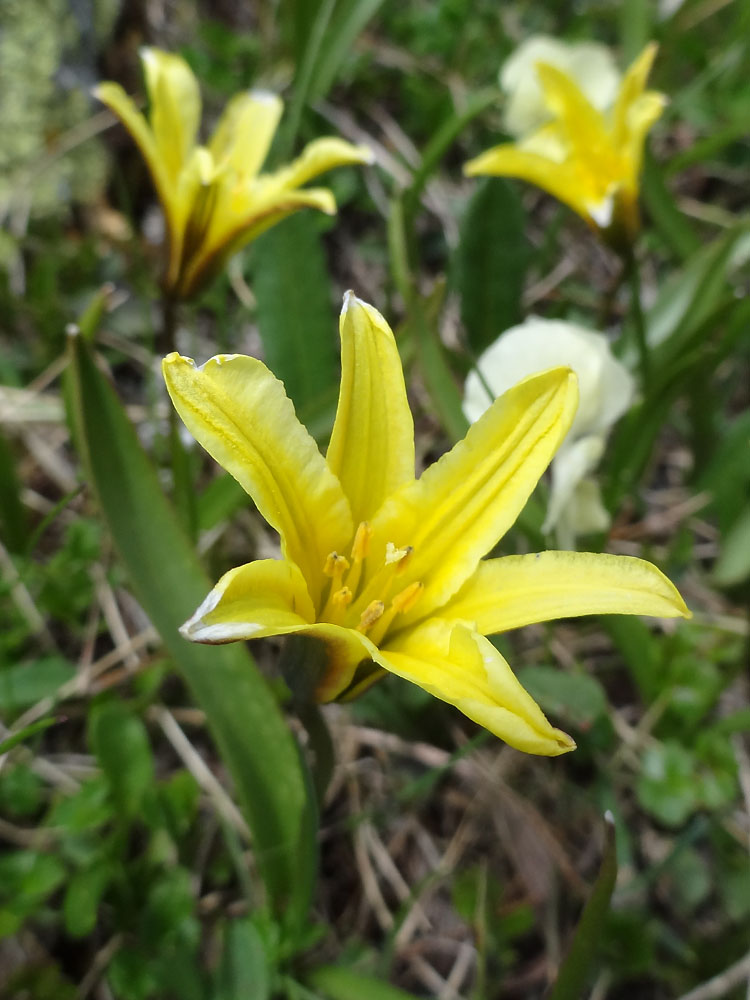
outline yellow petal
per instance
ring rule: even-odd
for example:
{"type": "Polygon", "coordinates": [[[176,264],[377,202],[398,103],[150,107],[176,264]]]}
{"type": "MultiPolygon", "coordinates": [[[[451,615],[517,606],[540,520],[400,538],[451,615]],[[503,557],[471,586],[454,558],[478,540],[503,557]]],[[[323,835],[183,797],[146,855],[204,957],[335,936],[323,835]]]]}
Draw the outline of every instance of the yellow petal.
{"type": "Polygon", "coordinates": [[[112,82],[103,82],[94,88],[93,93],[103,103],[118,117],[136,143],[148,167],[172,237],[174,233],[175,219],[175,191],[166,166],[160,155],[154,135],[145,118],[120,85],[112,82]]]}
{"type": "Polygon", "coordinates": [[[285,560],[259,560],[236,568],[224,574],[194,614],[179,630],[189,640],[205,643],[222,643],[279,634],[289,629],[309,624],[314,618],[314,609],[301,573],[297,566],[285,560]]]}
{"type": "Polygon", "coordinates": [[[649,91],[642,95],[630,106],[627,118],[627,126],[625,142],[634,185],[636,183],[641,169],[644,143],[648,132],[661,115],[666,105],[667,101],[663,94],[653,91],[649,91]]]}
{"type": "MultiPolygon", "coordinates": [[[[559,368],[526,378],[496,400],[453,449],[425,471],[419,480],[402,488],[386,502],[373,524],[374,537],[383,548],[387,540],[398,546],[413,545],[411,560],[401,576],[401,587],[416,579],[423,583],[425,589],[414,610],[404,613],[405,624],[443,605],[474,572],[479,561],[515,521],[570,426],[577,404],[577,381],[571,369],[559,368]]],[[[372,554],[374,564],[381,565],[385,553],[372,554]]]]}
{"type": "Polygon", "coordinates": [[[246,185],[234,185],[229,189],[220,183],[208,234],[198,253],[185,267],[180,284],[180,295],[185,298],[192,296],[219,270],[230,256],[271,227],[302,208],[311,207],[330,215],[336,212],[335,199],[329,189],[281,190],[261,186],[258,190],[252,182],[246,185]]]}
{"type": "Polygon", "coordinates": [[[262,516],[281,534],[283,556],[300,566],[313,602],[317,605],[325,578],[322,569],[329,552],[346,547],[352,537],[353,526],[348,503],[337,480],[318,451],[315,442],[298,420],[281,382],[257,359],[240,355],[224,355],[213,358],[198,369],[192,360],[173,353],[163,361],[164,378],[175,406],[190,432],[253,498],[262,516]]]}
{"type": "Polygon", "coordinates": [[[189,66],[181,57],[153,48],[144,47],[140,52],[150,101],[149,119],[159,153],[171,180],[175,183],[195,143],[201,112],[201,103],[198,84],[189,66]]]}
{"type": "Polygon", "coordinates": [[[316,139],[308,144],[298,158],[288,165],[273,173],[268,175],[268,180],[286,189],[291,189],[299,187],[320,174],[336,167],[347,165],[368,164],[373,162],[373,153],[368,147],[361,145],[357,146],[335,137],[316,139]]]}
{"type": "Polygon", "coordinates": [[[536,703],[521,685],[505,660],[487,639],[465,627],[434,619],[404,635],[398,636],[377,655],[383,667],[420,686],[436,697],[454,705],[466,715],[512,746],[525,752],[549,756],[559,755],[575,748],[573,740],[560,730],[552,727],[536,703]]]}
{"type": "Polygon", "coordinates": [[[278,96],[266,91],[256,90],[235,95],[228,103],[219,121],[209,146],[212,155],[217,164],[227,166],[246,178],[252,178],[258,173],[269,151],[283,108],[283,103],[278,96]]]}
{"type": "Polygon", "coordinates": [[[494,634],[533,623],[592,614],[634,614],[668,618],[691,615],[674,585],[651,563],[637,558],[604,554],[547,551],[541,553],[492,559],[481,562],[476,572],[458,593],[439,613],[446,619],[467,621],[484,634],[494,634]]]}
{"type": "Polygon", "coordinates": [[[592,163],[592,169],[598,173],[602,172],[612,175],[614,155],[607,133],[604,117],[589,101],[573,79],[561,70],[549,64],[539,63],[537,67],[537,74],[543,89],[546,103],[557,119],[557,123],[566,136],[571,156],[592,163]]]}
{"type": "Polygon", "coordinates": [[[481,154],[463,167],[466,176],[488,175],[520,178],[541,188],[585,218],[590,216],[586,206],[590,200],[592,181],[587,177],[582,177],[581,173],[570,161],[560,162],[533,152],[528,152],[513,144],[502,144],[481,154]]]}
{"type": "MultiPolygon", "coordinates": [[[[316,701],[327,702],[336,698],[350,686],[360,665],[368,665],[367,673],[382,672],[372,661],[372,656],[377,653],[376,647],[360,632],[332,624],[314,622],[314,609],[303,578],[297,566],[285,560],[262,560],[243,565],[226,573],[180,630],[185,638],[195,642],[215,644],[273,636],[302,635],[324,644],[323,671],[316,684],[315,695],[316,701]]],[[[311,652],[310,669],[318,668],[321,660],[311,652]]]]}
{"type": "Polygon", "coordinates": [[[340,321],[342,377],[337,411],[327,457],[328,465],[338,477],[349,500],[354,523],[372,519],[386,497],[403,484],[414,479],[415,462],[413,420],[408,403],[400,358],[392,331],[378,311],[347,291],[340,321]]]}
{"type": "Polygon", "coordinates": [[[174,216],[174,230],[170,238],[169,259],[164,285],[171,291],[176,291],[180,281],[180,277],[188,263],[201,249],[209,229],[217,191],[216,171],[211,155],[205,147],[194,147],[176,183],[172,187],[172,200],[174,216]]]}
{"type": "Polygon", "coordinates": [[[365,147],[356,147],[338,138],[318,140],[308,145],[300,157],[290,165],[270,174],[255,176],[239,170],[237,175],[231,173],[219,190],[209,233],[199,255],[184,270],[179,293],[184,297],[194,294],[223,264],[229,256],[292,213],[304,207],[311,207],[331,215],[336,213],[335,199],[330,190],[321,188],[297,190],[298,186],[325,170],[345,164],[370,162],[372,153],[365,147]]]}
{"type": "Polygon", "coordinates": [[[613,141],[619,146],[627,142],[628,122],[631,107],[642,95],[655,58],[658,50],[658,45],[652,42],[647,45],[627,70],[622,82],[613,111],[613,141]]]}

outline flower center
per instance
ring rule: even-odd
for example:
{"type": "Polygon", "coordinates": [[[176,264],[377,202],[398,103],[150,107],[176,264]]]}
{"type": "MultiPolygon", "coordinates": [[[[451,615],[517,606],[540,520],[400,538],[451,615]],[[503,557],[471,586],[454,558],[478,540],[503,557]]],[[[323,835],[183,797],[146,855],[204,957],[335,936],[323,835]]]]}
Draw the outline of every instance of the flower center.
{"type": "Polygon", "coordinates": [[[328,595],[319,620],[352,628],[366,635],[377,645],[381,642],[396,616],[410,610],[418,600],[424,588],[421,582],[415,581],[399,589],[391,596],[409,562],[413,550],[411,546],[398,547],[392,542],[387,543],[383,566],[376,570],[369,581],[365,582],[365,563],[369,556],[372,530],[368,522],[361,522],[356,531],[349,560],[335,551],[328,554],[322,571],[330,580],[328,595]]]}

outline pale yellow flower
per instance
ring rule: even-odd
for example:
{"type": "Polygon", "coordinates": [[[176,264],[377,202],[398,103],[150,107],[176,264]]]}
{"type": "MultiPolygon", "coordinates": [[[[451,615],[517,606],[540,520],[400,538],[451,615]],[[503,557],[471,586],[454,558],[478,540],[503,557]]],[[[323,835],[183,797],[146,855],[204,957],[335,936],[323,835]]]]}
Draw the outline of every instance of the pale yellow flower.
{"type": "Polygon", "coordinates": [[[104,82],[95,87],[95,95],[119,117],[137,144],[149,168],[165,217],[169,244],[168,262],[164,279],[165,290],[174,298],[189,298],[222,267],[229,256],[277,222],[301,208],[312,207],[331,215],[337,211],[333,194],[327,188],[300,188],[310,179],[336,166],[373,162],[371,150],[332,137],[312,141],[294,162],[269,174],[260,173],[281,117],[283,103],[277,95],[263,91],[241,92],[230,100],[207,146],[197,143],[202,108],[198,83],[189,66],[181,57],[152,48],[143,48],[141,55],[150,107],[148,120],[118,83],[104,82]]]}
{"type": "Polygon", "coordinates": [[[550,320],[531,315],[525,322],[506,331],[482,353],[465,383],[463,410],[472,423],[482,415],[494,399],[523,378],[556,365],[567,365],[577,374],[579,389],[579,406],[572,424],[551,465],[551,490],[543,531],[555,531],[558,544],[566,548],[574,547],[577,535],[608,529],[610,519],[601,499],[598,483],[592,475],[603,454],[606,438],[612,426],[631,407],[635,393],[634,380],[627,368],[612,354],[606,337],[602,334],[562,320],[550,320]]]}
{"type": "Polygon", "coordinates": [[[315,692],[321,702],[355,695],[388,670],[448,702],[510,744],[531,754],[558,755],[574,748],[573,739],[551,725],[486,636],[547,619],[595,613],[630,613],[669,617],[690,615],[675,587],[651,564],[635,558],[557,551],[483,559],[514,522],[570,426],[577,406],[576,376],[565,367],[524,379],[494,402],[454,448],[415,479],[414,433],[399,356],[392,332],[379,312],[347,293],[341,318],[342,376],[337,412],[326,458],[298,419],[281,383],[258,359],[222,354],[199,366],[175,353],[164,359],[164,377],[174,404],[191,433],[250,494],[259,512],[281,536],[282,559],[257,560],[227,572],[182,629],[192,641],[215,643],[297,633],[321,640],[327,647],[327,665],[315,692]]]}
{"type": "Polygon", "coordinates": [[[661,114],[667,100],[662,94],[644,89],[657,49],[656,44],[649,44],[626,72],[613,105],[603,112],[594,107],[573,78],[554,66],[543,63],[537,64],[537,72],[551,120],[540,128],[516,142],[503,144],[487,151],[465,165],[465,174],[517,177],[537,185],[573,209],[619,250],[631,244],[640,226],[637,204],[644,143],[648,131],[661,114]]]}
{"type": "Polygon", "coordinates": [[[547,104],[537,72],[537,64],[542,63],[558,68],[573,80],[590,103],[600,111],[606,111],[616,96],[622,77],[610,48],[597,42],[570,42],[544,35],[536,35],[528,38],[516,48],[503,65],[499,78],[501,87],[506,97],[503,113],[503,125],[507,132],[517,138],[526,136],[548,122],[553,116],[547,104]]]}

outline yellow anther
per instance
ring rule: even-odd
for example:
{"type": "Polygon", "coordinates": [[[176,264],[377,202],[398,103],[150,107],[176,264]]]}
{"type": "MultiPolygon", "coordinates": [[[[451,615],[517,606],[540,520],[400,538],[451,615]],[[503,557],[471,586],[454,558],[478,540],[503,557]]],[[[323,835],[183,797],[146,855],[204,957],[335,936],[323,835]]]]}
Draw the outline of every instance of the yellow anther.
{"type": "Polygon", "coordinates": [[[349,587],[344,586],[333,594],[331,600],[335,608],[346,608],[352,601],[353,595],[349,587]]]}
{"type": "Polygon", "coordinates": [[[401,572],[406,566],[413,551],[413,546],[397,547],[391,542],[386,542],[385,565],[397,564],[397,572],[401,572]]]}
{"type": "Polygon", "coordinates": [[[404,613],[410,610],[416,604],[424,589],[423,583],[415,581],[405,588],[393,598],[391,605],[397,613],[404,613]]]}
{"type": "Polygon", "coordinates": [[[352,548],[351,557],[354,562],[361,562],[366,558],[369,552],[370,543],[372,535],[372,529],[367,521],[359,523],[355,535],[352,548]]]}
{"type": "Polygon", "coordinates": [[[370,603],[361,614],[359,624],[356,629],[365,634],[378,620],[382,616],[385,609],[384,603],[378,599],[370,603]]]}
{"type": "Polygon", "coordinates": [[[331,552],[327,557],[323,569],[324,575],[332,578],[337,577],[341,578],[345,572],[349,569],[349,561],[343,556],[335,552],[331,552]]]}

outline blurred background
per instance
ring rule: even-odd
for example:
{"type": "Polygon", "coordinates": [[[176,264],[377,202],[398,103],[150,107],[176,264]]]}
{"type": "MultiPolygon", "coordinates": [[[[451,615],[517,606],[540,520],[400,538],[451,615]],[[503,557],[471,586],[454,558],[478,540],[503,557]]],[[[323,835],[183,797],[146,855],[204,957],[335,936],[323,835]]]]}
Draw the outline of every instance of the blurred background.
{"type": "MultiPolygon", "coordinates": [[[[596,956],[581,996],[605,1000],[750,998],[750,706],[747,671],[750,645],[750,311],[747,298],[750,240],[750,3],[743,0],[546,4],[516,0],[344,0],[194,3],[189,0],[5,0],[0,8],[0,845],[0,997],[16,1000],[257,1000],[397,1000],[406,996],[482,1000],[548,996],[607,851],[603,812],[614,816],[618,875],[610,907],[599,911],[596,956]],[[670,100],[650,137],[641,184],[640,282],[656,390],[638,398],[613,431],[597,474],[611,527],[583,537],[580,547],[650,558],[676,583],[695,616],[690,623],[610,617],[527,627],[496,640],[528,690],[579,745],[574,755],[539,760],[510,749],[416,687],[389,676],[356,702],[323,709],[333,748],[289,712],[289,723],[320,780],[319,867],[305,930],[290,944],[265,906],[247,823],[204,716],[132,589],[130,570],[114,545],[70,431],[65,330],[75,322],[110,379],[211,579],[240,562],[275,554],[277,541],[237,484],[184,439],[177,468],[157,352],[164,226],[149,174],[131,137],[90,92],[99,80],[116,80],[146,108],[138,49],[147,44],[182,54],[199,80],[207,135],[230,96],[250,86],[279,93],[296,125],[293,154],[317,136],[335,135],[372,148],[376,163],[326,173],[339,214],[297,213],[250,244],[177,316],[176,346],[200,362],[222,350],[259,356],[282,378],[303,422],[324,447],[339,391],[337,315],[346,288],[377,307],[396,330],[416,425],[419,470],[462,435],[461,388],[478,355],[503,331],[533,314],[601,330],[627,365],[632,311],[621,260],[571,211],[522,181],[463,177],[463,163],[506,138],[498,70],[520,42],[535,34],[607,44],[623,70],[652,38],[660,45],[650,84],[670,100]]],[[[555,547],[543,527],[549,485],[542,483],[501,552],[555,547]]],[[[275,639],[251,647],[280,704],[289,706],[275,639]]],[[[275,749],[252,746],[272,775],[275,749]]]]}

